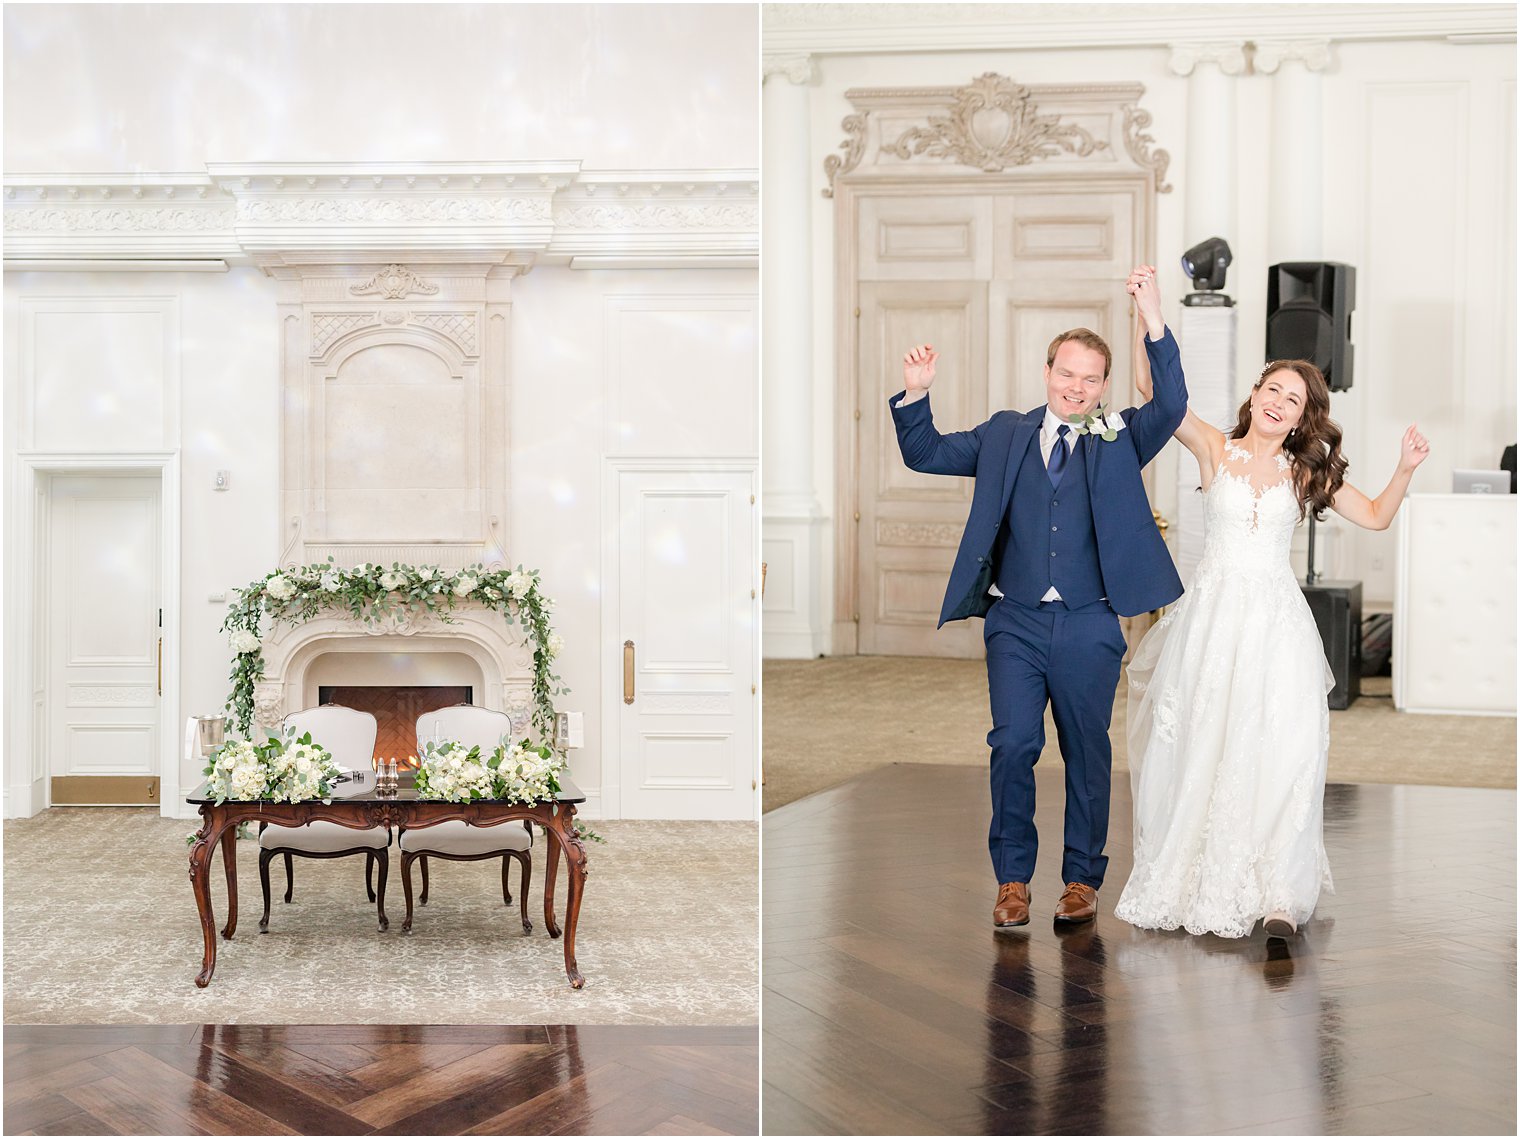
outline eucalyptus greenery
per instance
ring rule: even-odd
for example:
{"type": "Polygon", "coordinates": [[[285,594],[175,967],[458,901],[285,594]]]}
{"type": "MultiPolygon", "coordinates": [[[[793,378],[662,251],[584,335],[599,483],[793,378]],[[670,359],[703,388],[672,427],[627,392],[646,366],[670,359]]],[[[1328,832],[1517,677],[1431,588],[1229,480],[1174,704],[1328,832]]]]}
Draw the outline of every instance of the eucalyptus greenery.
{"type": "Polygon", "coordinates": [[[563,642],[550,628],[553,600],[542,593],[537,570],[488,570],[480,564],[453,571],[429,566],[363,564],[351,569],[337,567],[330,556],[328,562],[275,571],[239,590],[222,627],[233,647],[232,688],[226,706],[233,728],[247,734],[253,721],[255,684],[265,675],[260,632],[264,620],[297,624],[336,609],[370,625],[399,617],[429,615],[452,624],[451,610],[468,602],[499,611],[508,625],[522,624],[534,648],[533,725],[542,739],[552,739],[555,725],[553,697],[567,692],[550,668],[563,642]]]}

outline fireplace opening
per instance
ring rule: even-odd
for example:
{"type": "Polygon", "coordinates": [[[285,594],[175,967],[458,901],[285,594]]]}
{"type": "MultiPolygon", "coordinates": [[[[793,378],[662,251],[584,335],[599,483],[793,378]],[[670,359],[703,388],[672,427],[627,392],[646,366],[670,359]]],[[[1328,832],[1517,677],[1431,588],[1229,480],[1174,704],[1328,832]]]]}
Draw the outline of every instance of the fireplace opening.
{"type": "Polygon", "coordinates": [[[371,713],[378,721],[374,759],[394,759],[403,767],[415,766],[415,755],[417,750],[415,724],[418,717],[432,711],[459,704],[473,704],[473,686],[387,686],[319,685],[318,704],[336,704],[371,713]]]}

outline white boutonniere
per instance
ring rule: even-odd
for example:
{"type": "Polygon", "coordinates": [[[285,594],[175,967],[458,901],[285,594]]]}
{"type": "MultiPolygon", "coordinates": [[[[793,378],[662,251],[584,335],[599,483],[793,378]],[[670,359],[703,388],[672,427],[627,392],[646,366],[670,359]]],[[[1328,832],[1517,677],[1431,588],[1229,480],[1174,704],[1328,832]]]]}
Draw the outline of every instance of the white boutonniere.
{"type": "Polygon", "coordinates": [[[1101,406],[1094,411],[1083,415],[1073,415],[1068,417],[1068,422],[1072,424],[1074,433],[1079,436],[1091,434],[1099,436],[1104,442],[1113,442],[1117,437],[1117,433],[1125,427],[1122,417],[1118,412],[1107,412],[1101,406]]]}

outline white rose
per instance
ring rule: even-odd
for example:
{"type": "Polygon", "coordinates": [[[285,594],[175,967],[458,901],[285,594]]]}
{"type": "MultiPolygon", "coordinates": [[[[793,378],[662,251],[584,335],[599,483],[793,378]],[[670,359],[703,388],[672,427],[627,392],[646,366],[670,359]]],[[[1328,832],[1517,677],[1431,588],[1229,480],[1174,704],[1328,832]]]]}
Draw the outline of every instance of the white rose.
{"type": "Polygon", "coordinates": [[[276,575],[267,582],[265,589],[268,594],[278,600],[287,600],[296,594],[296,586],[285,575],[276,575]]]}
{"type": "Polygon", "coordinates": [[[521,571],[515,571],[507,577],[506,587],[509,594],[516,599],[521,599],[526,595],[532,584],[530,577],[521,571]]]}
{"type": "Polygon", "coordinates": [[[390,570],[381,575],[380,580],[381,587],[389,591],[398,589],[402,584],[404,580],[403,576],[390,570]]]}
{"type": "Polygon", "coordinates": [[[321,588],[325,591],[330,593],[339,591],[341,581],[341,574],[335,569],[330,569],[322,574],[320,581],[321,588]]]}
{"type": "Polygon", "coordinates": [[[261,642],[257,635],[247,630],[238,629],[234,631],[229,638],[230,644],[235,653],[242,654],[256,653],[260,650],[261,642]]]}
{"type": "Polygon", "coordinates": [[[563,649],[564,645],[563,638],[558,634],[551,634],[548,639],[546,649],[551,659],[559,656],[563,649]]]}
{"type": "Polygon", "coordinates": [[[467,574],[462,574],[456,578],[453,588],[453,593],[459,597],[466,597],[477,588],[479,582],[474,576],[467,574]]]}

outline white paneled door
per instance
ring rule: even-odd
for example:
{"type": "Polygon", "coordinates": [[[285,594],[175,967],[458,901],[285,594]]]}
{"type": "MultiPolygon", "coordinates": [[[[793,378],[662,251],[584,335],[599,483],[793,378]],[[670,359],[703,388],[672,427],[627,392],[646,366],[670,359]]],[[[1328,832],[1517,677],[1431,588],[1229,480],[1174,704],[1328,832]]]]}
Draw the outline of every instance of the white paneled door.
{"type": "Polygon", "coordinates": [[[159,770],[161,613],[159,549],[160,479],[136,476],[54,476],[49,487],[47,566],[43,579],[46,594],[47,742],[55,802],[156,802],[159,770]]]}
{"type": "Polygon", "coordinates": [[[615,650],[620,683],[615,691],[621,815],[628,818],[707,819],[755,819],[757,792],[757,628],[759,573],[755,544],[755,478],[752,470],[624,470],[616,473],[620,528],[616,610],[621,628],[615,650]]]}

